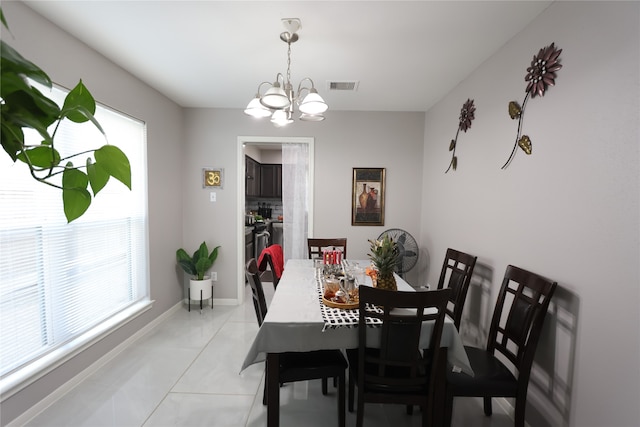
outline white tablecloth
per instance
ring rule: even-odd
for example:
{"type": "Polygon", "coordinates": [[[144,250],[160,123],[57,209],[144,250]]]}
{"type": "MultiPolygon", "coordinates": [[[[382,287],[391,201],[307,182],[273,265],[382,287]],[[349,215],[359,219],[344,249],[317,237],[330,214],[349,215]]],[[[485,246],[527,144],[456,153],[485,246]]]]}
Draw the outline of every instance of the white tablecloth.
{"type": "MultiPolygon", "coordinates": [[[[274,295],[266,316],[242,365],[242,370],[255,363],[265,360],[267,353],[300,352],[327,349],[346,349],[358,347],[358,328],[340,327],[323,330],[325,325],[320,307],[312,260],[289,260],[274,295]]],[[[468,374],[473,375],[462,341],[452,320],[446,317],[441,344],[448,349],[447,353],[449,362],[468,374]]],[[[413,291],[414,289],[400,277],[396,276],[399,291],[413,291]]],[[[424,334],[427,338],[425,348],[428,344],[429,329],[425,328],[424,334]]],[[[360,265],[368,265],[369,261],[359,261],[360,265]]],[[[375,328],[371,328],[371,332],[375,334],[375,328]]]]}

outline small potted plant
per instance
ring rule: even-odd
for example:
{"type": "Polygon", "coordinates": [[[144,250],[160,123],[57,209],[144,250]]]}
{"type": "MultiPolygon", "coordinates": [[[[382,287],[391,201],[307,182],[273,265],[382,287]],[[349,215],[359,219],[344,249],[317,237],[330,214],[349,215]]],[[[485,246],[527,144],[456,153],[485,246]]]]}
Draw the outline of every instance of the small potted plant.
{"type": "Polygon", "coordinates": [[[202,310],[202,301],[207,299],[212,298],[212,281],[210,276],[206,275],[207,271],[211,268],[217,259],[219,246],[216,246],[210,253],[206,244],[207,243],[203,241],[198,250],[197,249],[191,257],[183,248],[178,249],[176,253],[176,258],[178,263],[186,273],[191,275],[189,286],[189,301],[195,297],[199,297],[202,310]]]}

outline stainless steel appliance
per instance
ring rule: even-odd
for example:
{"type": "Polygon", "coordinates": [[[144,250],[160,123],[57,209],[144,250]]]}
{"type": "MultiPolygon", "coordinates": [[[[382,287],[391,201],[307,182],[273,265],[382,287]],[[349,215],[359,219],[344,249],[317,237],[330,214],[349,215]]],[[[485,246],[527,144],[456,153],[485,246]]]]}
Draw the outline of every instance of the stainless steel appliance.
{"type": "Polygon", "coordinates": [[[270,234],[267,229],[267,224],[258,222],[254,226],[254,257],[258,260],[262,250],[269,246],[269,240],[270,234]]]}
{"type": "Polygon", "coordinates": [[[272,226],[272,231],[271,235],[272,239],[272,244],[277,244],[281,246],[283,246],[283,223],[281,222],[274,222],[270,225],[272,226]]]}

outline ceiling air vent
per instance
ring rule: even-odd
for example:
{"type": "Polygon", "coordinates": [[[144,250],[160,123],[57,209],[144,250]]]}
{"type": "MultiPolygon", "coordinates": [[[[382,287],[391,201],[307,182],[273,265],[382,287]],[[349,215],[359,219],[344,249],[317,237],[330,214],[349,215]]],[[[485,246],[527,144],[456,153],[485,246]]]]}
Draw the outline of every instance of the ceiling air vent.
{"type": "Polygon", "coordinates": [[[328,91],[356,91],[359,85],[359,81],[328,81],[328,91]]]}

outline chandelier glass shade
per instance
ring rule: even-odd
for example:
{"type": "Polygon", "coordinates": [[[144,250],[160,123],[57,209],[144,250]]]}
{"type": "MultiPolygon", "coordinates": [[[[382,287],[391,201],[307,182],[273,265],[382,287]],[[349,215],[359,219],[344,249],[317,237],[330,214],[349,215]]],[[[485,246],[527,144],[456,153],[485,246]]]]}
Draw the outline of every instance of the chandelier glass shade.
{"type": "Polygon", "coordinates": [[[293,117],[296,105],[300,115],[299,119],[303,121],[321,121],[325,118],[323,114],[329,107],[318,93],[313,81],[306,76],[300,83],[297,92],[294,92],[290,79],[291,49],[291,44],[299,39],[297,32],[301,27],[299,18],[284,18],[283,24],[287,30],[280,34],[280,39],[288,44],[286,77],[279,72],[274,82],[263,82],[259,84],[256,95],[249,103],[244,111],[248,115],[258,118],[271,117],[271,122],[276,126],[281,127],[293,122],[293,117]]]}

